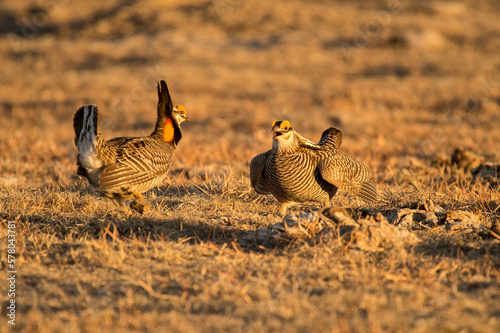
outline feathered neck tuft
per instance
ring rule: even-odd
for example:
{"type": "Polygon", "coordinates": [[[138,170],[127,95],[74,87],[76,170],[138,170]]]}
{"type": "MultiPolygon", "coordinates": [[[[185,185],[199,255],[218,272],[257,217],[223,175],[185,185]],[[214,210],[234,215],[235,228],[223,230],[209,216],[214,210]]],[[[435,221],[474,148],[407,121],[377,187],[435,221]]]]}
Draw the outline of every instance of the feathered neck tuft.
{"type": "Polygon", "coordinates": [[[173,115],[173,106],[166,82],[162,80],[157,86],[158,96],[157,117],[157,121],[154,132],[153,131],[152,136],[156,136],[167,142],[171,143],[172,145],[177,146],[178,142],[181,140],[182,136],[180,125],[177,121],[173,115]]]}

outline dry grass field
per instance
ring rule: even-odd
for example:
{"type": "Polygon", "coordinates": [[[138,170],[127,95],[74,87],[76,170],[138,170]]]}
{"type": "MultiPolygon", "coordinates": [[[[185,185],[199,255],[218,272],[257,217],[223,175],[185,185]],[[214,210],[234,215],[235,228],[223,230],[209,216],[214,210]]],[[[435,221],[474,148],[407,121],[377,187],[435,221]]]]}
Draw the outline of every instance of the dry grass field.
{"type": "MultiPolygon", "coordinates": [[[[498,172],[482,178],[470,172],[483,163],[500,164],[500,4],[496,1],[369,1],[153,0],[75,1],[65,0],[0,1],[0,227],[1,305],[0,332],[500,332],[500,236],[490,229],[500,218],[500,182],[498,172]],[[288,119],[298,132],[317,143],[323,130],[331,126],[341,129],[344,136],[341,152],[362,161],[370,168],[381,199],[372,206],[342,191],[332,201],[332,206],[344,208],[359,227],[350,233],[323,233],[324,239],[311,231],[292,235],[269,227],[281,222],[278,201],[251,191],[248,170],[251,157],[272,147],[271,124],[274,119],[288,119]],[[83,104],[98,104],[104,138],[147,135],[152,131],[157,109],[156,81],[167,80],[174,103],[184,105],[192,122],[183,124],[183,135],[167,182],[144,195],[153,204],[149,214],[127,216],[76,175],[76,150],[73,140],[72,116],[83,104]],[[16,264],[16,326],[8,324],[8,221],[15,221],[16,264]]],[[[299,204],[290,210],[296,216],[319,211],[320,204],[299,204]]]]}

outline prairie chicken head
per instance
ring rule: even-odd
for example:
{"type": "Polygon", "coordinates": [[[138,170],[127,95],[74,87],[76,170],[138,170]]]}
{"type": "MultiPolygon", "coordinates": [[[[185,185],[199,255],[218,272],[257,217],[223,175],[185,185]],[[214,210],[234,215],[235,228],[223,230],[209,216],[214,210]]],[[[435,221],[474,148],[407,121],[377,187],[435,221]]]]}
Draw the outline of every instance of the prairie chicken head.
{"type": "Polygon", "coordinates": [[[288,120],[279,121],[275,120],[272,125],[273,141],[273,148],[286,148],[294,142],[294,134],[295,132],[291,126],[288,120]]]}
{"type": "Polygon", "coordinates": [[[176,105],[174,104],[173,106],[172,115],[178,124],[182,123],[184,121],[189,122],[190,120],[187,116],[185,107],[182,105],[176,105]]]}

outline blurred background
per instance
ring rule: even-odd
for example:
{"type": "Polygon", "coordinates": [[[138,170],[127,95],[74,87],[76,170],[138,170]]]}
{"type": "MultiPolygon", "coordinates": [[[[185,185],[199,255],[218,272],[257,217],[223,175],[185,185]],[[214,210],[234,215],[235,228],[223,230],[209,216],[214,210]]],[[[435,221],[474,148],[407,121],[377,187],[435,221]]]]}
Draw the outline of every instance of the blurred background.
{"type": "Polygon", "coordinates": [[[231,0],[199,1],[68,0],[4,1],[0,3],[0,186],[38,186],[45,183],[71,183],[79,179],[74,175],[76,152],[73,141],[72,117],[77,108],[85,104],[99,105],[101,126],[105,139],[127,135],[144,136],[153,130],[157,102],[156,81],[167,80],[174,103],[184,105],[192,122],[183,124],[184,134],[172,169],[208,168],[215,172],[229,168],[236,173],[247,173],[249,161],[255,155],[271,147],[270,125],[274,119],[289,119],[296,131],[317,142],[323,130],[331,126],[341,129],[344,135],[342,151],[366,163],[379,181],[393,177],[392,171],[413,163],[428,165],[433,161],[447,159],[456,147],[468,148],[490,161],[499,161],[500,122],[500,3],[496,1],[263,1],[231,0]]]}
{"type": "MultiPolygon", "coordinates": [[[[0,223],[16,222],[18,331],[27,332],[145,332],[213,332],[230,331],[253,332],[499,332],[499,227],[500,185],[498,167],[477,181],[470,171],[482,162],[500,163],[500,1],[377,0],[355,1],[240,0],[188,1],[121,0],[0,0],[0,223]],[[298,132],[317,143],[323,131],[333,125],[344,133],[340,151],[361,161],[369,167],[382,199],[367,208],[367,204],[340,190],[331,204],[345,208],[358,220],[368,212],[376,216],[371,227],[344,243],[317,244],[317,239],[258,243],[257,234],[280,221],[277,200],[251,191],[247,172],[251,158],[272,147],[271,125],[274,120],[288,119],[298,132]],[[144,194],[154,207],[149,215],[126,217],[75,174],[77,150],[74,144],[73,115],[84,104],[98,104],[103,138],[149,135],[153,131],[157,102],[156,83],[166,79],[174,103],[185,105],[191,122],[182,124],[183,134],[169,177],[161,187],[144,194]],[[394,240],[420,238],[422,244],[409,248],[393,246],[394,240]],[[364,252],[355,243],[378,240],[376,252],[364,252]],[[382,213],[396,225],[397,229],[386,223],[382,213]],[[405,230],[397,237],[390,230],[405,230]]],[[[7,265],[7,242],[0,242],[0,271],[7,265]]],[[[320,206],[308,204],[293,208],[305,213],[320,206]]],[[[0,332],[10,330],[8,321],[0,321],[0,332]]],[[[5,307],[9,299],[3,292],[0,298],[5,307]]]]}

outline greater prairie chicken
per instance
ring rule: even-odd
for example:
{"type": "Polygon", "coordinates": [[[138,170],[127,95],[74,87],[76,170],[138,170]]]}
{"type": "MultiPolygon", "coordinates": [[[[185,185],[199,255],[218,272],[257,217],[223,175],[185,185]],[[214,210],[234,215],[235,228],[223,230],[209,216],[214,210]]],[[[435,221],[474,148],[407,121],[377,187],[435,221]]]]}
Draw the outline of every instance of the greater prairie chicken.
{"type": "Polygon", "coordinates": [[[133,197],[130,207],[141,213],[146,212],[149,208],[149,203],[143,200],[141,193],[161,184],[168,172],[174,157],[176,148],[182,136],[180,125],[183,121],[189,121],[185,108],[181,105],[173,105],[166,83],[162,80],[157,87],[158,94],[157,117],[156,125],[153,132],[148,137],[119,137],[104,142],[98,123],[98,110],[96,105],[86,105],[77,110],[74,116],[73,122],[75,133],[75,143],[79,152],[77,160],[78,169],[77,174],[87,178],[92,185],[101,191],[102,196],[110,199],[125,211],[130,212],[125,206],[125,201],[133,197]]]}
{"type": "Polygon", "coordinates": [[[352,158],[338,153],[342,138],[341,131],[332,127],[324,131],[318,144],[313,143],[295,131],[287,120],[282,121],[274,121],[272,125],[273,141],[273,149],[255,156],[252,160],[250,166],[251,185],[257,193],[267,195],[271,194],[282,204],[280,214],[285,215],[289,203],[313,201],[328,204],[339,188],[354,194],[368,201],[374,201],[378,198],[374,185],[370,180],[370,175],[366,166],[352,158]]]}

